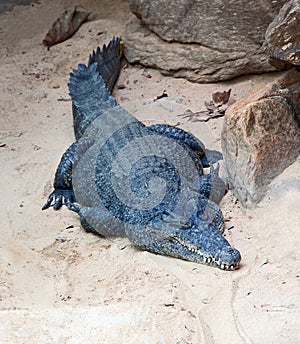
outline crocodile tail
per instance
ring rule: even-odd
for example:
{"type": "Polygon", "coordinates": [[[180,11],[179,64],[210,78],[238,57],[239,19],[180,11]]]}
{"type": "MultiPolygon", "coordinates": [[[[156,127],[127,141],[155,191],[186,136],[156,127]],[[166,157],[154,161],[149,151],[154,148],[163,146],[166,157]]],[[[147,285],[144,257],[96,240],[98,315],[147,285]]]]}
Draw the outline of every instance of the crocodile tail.
{"type": "Polygon", "coordinates": [[[101,50],[99,47],[91,53],[89,57],[88,66],[94,63],[97,63],[97,71],[102,77],[105,83],[107,88],[111,93],[116,81],[117,81],[120,72],[121,66],[121,58],[123,51],[123,43],[121,39],[117,37],[117,38],[114,37],[107,46],[104,44],[101,50]]]}
{"type": "Polygon", "coordinates": [[[70,73],[70,80],[68,84],[69,89],[69,93],[72,99],[73,105],[73,114],[74,128],[76,139],[79,139],[83,134],[89,125],[98,117],[110,108],[117,106],[117,102],[111,95],[107,89],[104,81],[97,71],[97,64],[95,63],[87,67],[83,64],[79,64],[77,69],[70,73]]]}
{"type": "Polygon", "coordinates": [[[115,102],[111,97],[111,93],[114,85],[119,75],[121,66],[121,57],[123,50],[123,43],[120,38],[113,38],[107,46],[104,44],[102,49],[98,48],[91,53],[88,62],[88,67],[81,65],[78,66],[78,70],[73,72],[71,75],[69,84],[70,94],[72,98],[73,125],[76,141],[82,136],[86,129],[102,111],[107,106],[115,106],[115,102]],[[99,106],[98,111],[95,109],[91,110],[93,102],[97,102],[98,106],[99,106]],[[87,99],[91,105],[87,107],[86,106],[83,112],[82,108],[87,99]],[[77,91],[81,87],[81,94],[77,91]]]}

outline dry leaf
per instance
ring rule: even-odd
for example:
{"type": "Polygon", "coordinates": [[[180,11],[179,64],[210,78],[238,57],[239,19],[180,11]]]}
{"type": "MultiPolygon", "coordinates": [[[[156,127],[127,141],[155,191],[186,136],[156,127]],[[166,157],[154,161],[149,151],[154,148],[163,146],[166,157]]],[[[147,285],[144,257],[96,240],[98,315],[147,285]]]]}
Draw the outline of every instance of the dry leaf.
{"type": "Polygon", "coordinates": [[[81,12],[77,11],[77,7],[71,7],[64,12],[53,24],[51,28],[46,35],[44,41],[43,39],[43,44],[49,48],[54,45],[58,43],[62,42],[66,40],[74,34],[79,28],[87,19],[90,13],[91,12],[81,12]]]}
{"type": "Polygon", "coordinates": [[[207,110],[197,111],[199,112],[193,112],[189,109],[183,114],[179,116],[186,118],[193,122],[201,121],[199,122],[206,122],[212,118],[215,118],[224,116],[225,112],[229,106],[236,102],[233,100],[229,101],[231,90],[230,88],[228,91],[220,92],[216,92],[212,94],[212,100],[209,102],[203,102],[207,110]]]}
{"type": "Polygon", "coordinates": [[[229,100],[231,92],[231,89],[227,90],[229,91],[217,92],[213,93],[212,95],[212,99],[215,104],[227,104],[229,100]]]}
{"type": "Polygon", "coordinates": [[[181,115],[179,115],[183,118],[187,119],[192,122],[202,121],[205,122],[209,120],[210,118],[207,111],[192,112],[190,109],[188,109],[181,115]]]}

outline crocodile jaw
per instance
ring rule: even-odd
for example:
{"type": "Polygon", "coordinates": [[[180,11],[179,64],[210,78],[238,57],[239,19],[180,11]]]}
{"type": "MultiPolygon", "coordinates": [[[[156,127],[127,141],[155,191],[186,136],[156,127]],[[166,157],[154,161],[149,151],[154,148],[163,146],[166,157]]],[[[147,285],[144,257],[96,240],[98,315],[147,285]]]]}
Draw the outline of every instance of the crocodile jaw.
{"type": "Polygon", "coordinates": [[[212,255],[198,248],[191,246],[187,246],[183,243],[180,243],[181,246],[186,248],[191,253],[190,257],[187,253],[185,259],[208,265],[217,267],[222,270],[231,271],[239,269],[240,265],[241,258],[240,254],[238,250],[231,246],[226,246],[215,255],[212,255]],[[224,251],[229,251],[228,257],[221,257],[224,255],[224,251]]]}
{"type": "Polygon", "coordinates": [[[137,246],[143,249],[159,254],[178,258],[194,262],[217,267],[223,270],[232,271],[238,269],[240,265],[241,257],[239,251],[232,247],[213,224],[209,223],[201,223],[200,228],[178,229],[179,228],[167,229],[163,228],[155,229],[153,227],[139,231],[138,236],[134,235],[132,232],[128,235],[131,241],[137,246]]]}

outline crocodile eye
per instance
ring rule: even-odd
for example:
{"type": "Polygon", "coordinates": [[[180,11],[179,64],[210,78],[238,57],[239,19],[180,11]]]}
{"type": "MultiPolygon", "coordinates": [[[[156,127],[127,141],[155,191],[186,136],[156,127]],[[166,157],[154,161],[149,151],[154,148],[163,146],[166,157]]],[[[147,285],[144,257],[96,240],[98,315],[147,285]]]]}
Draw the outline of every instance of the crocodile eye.
{"type": "Polygon", "coordinates": [[[192,227],[190,227],[186,225],[184,226],[182,226],[181,229],[184,230],[188,230],[192,227]]]}
{"type": "Polygon", "coordinates": [[[180,229],[183,230],[187,230],[191,229],[191,226],[187,223],[181,223],[180,229]]]}

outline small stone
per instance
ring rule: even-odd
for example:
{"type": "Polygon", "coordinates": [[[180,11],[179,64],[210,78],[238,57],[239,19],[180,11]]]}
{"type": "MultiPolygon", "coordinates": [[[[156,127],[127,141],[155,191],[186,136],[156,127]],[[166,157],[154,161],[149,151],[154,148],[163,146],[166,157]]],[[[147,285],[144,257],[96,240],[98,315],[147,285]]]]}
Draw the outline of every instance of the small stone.
{"type": "Polygon", "coordinates": [[[57,237],[54,239],[58,242],[63,243],[67,241],[69,241],[71,240],[64,237],[57,237]]]}
{"type": "Polygon", "coordinates": [[[200,301],[204,304],[209,304],[210,303],[208,298],[204,298],[200,301]]]}

